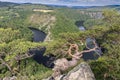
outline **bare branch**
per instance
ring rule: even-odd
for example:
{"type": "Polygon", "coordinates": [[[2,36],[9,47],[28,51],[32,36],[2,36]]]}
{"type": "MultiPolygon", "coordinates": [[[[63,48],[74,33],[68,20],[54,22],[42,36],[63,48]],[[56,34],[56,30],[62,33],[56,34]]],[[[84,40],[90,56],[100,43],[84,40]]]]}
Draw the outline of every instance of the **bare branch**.
{"type": "Polygon", "coordinates": [[[85,43],[85,47],[88,49],[90,49],[87,45],[87,43],[85,43]]]}
{"type": "Polygon", "coordinates": [[[75,53],[79,52],[78,51],[78,45],[76,44],[70,44],[70,48],[68,50],[68,54],[73,57],[77,59],[80,59],[78,57],[72,54],[72,49],[74,48],[75,49],[75,53]]]}
{"type": "Polygon", "coordinates": [[[85,53],[89,52],[94,51],[99,48],[97,44],[96,43],[95,39],[94,38],[93,43],[95,47],[91,49],[89,47],[88,50],[84,50],[80,52],[79,52],[78,56],[84,53],[85,53]]]}
{"type": "Polygon", "coordinates": [[[73,60],[69,61],[65,58],[63,58],[56,60],[54,64],[55,64],[54,69],[53,67],[54,72],[52,76],[55,78],[57,76],[61,74],[61,71],[65,71],[66,70],[70,67],[72,67],[76,65],[81,57],[83,56],[83,53],[91,52],[92,51],[96,51],[96,49],[100,49],[99,48],[94,38],[92,41],[94,45],[94,48],[90,49],[89,46],[88,48],[86,44],[85,44],[88,49],[89,50],[84,50],[80,52],[79,51],[78,52],[79,48],[77,44],[70,44],[70,46],[67,52],[68,52],[69,55],[72,56],[72,59],[73,60]],[[72,54],[72,51],[74,51],[74,54],[72,54]]]}
{"type": "Polygon", "coordinates": [[[93,40],[94,48],[90,49],[91,48],[87,47],[87,45],[85,46],[89,49],[88,50],[84,50],[80,52],[78,51],[79,49],[77,44],[70,44],[70,46],[68,50],[68,54],[74,58],[79,59],[81,58],[83,53],[92,52],[90,51],[95,51],[98,47],[96,43],[95,39],[93,40]],[[75,54],[72,54],[72,49],[75,49],[75,54]]]}
{"type": "Polygon", "coordinates": [[[13,75],[13,73],[12,68],[8,65],[10,64],[6,64],[8,63],[4,61],[1,57],[0,55],[0,60],[2,64],[6,66],[13,75]]]}
{"type": "Polygon", "coordinates": [[[16,56],[15,58],[17,61],[29,58],[33,57],[35,54],[29,55],[28,54],[28,53],[25,54],[16,56]]]}

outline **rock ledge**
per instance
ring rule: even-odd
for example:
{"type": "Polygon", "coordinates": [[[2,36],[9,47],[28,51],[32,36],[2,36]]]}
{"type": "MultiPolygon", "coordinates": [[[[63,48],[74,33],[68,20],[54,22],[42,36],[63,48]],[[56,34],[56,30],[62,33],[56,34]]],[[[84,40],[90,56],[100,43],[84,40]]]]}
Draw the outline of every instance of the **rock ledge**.
{"type": "MultiPolygon", "coordinates": [[[[94,75],[89,65],[86,63],[85,62],[80,63],[79,65],[72,69],[70,72],[68,72],[68,74],[65,75],[61,75],[55,78],[55,80],[97,80],[95,79],[94,75]]],[[[52,79],[49,78],[48,79],[43,79],[43,80],[52,80],[52,79]]],[[[54,79],[53,80],[54,80],[54,79]]]]}

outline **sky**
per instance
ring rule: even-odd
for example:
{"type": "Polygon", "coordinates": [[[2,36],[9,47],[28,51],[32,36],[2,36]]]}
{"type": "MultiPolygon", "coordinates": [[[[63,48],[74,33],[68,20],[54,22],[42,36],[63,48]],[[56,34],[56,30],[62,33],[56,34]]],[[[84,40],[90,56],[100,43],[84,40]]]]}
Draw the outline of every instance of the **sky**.
{"type": "Polygon", "coordinates": [[[62,5],[73,6],[98,6],[111,5],[120,5],[120,0],[0,0],[1,1],[13,2],[18,3],[35,3],[48,4],[62,5]]]}

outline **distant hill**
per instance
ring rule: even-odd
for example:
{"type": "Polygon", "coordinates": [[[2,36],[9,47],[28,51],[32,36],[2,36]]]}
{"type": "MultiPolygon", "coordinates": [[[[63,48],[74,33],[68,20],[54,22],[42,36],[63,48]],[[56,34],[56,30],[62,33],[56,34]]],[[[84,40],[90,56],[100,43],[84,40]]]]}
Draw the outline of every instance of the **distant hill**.
{"type": "Polygon", "coordinates": [[[4,2],[0,1],[0,7],[5,7],[8,6],[6,7],[10,6],[14,6],[19,5],[21,4],[10,2],[4,2]]]}
{"type": "Polygon", "coordinates": [[[110,8],[115,7],[120,7],[120,5],[108,5],[104,7],[112,7],[110,8]]]}
{"type": "MultiPolygon", "coordinates": [[[[90,10],[94,9],[95,11],[95,9],[100,10],[106,8],[111,8],[115,9],[120,10],[120,5],[113,5],[99,6],[72,6],[62,5],[48,4],[41,4],[37,3],[37,4],[46,6],[47,7],[61,8],[66,8],[79,9],[90,9],[90,10]]],[[[18,3],[8,2],[4,2],[0,1],[0,7],[6,7],[11,6],[15,6],[23,4],[27,4],[25,5],[29,4],[31,4],[35,5],[32,3],[18,3]]]]}
{"type": "Polygon", "coordinates": [[[66,8],[79,9],[99,9],[100,10],[106,8],[111,8],[115,9],[120,10],[120,5],[112,5],[100,6],[72,6],[60,5],[56,5],[52,4],[48,5],[49,4],[46,5],[45,3],[46,6],[58,8],[66,8]]]}
{"type": "Polygon", "coordinates": [[[102,8],[116,8],[114,9],[120,8],[120,5],[107,5],[105,6],[73,6],[70,8],[80,9],[82,8],[86,9],[95,8],[101,9],[102,8]]]}
{"type": "Polygon", "coordinates": [[[108,5],[104,7],[113,8],[119,10],[120,10],[120,5],[108,5]]]}
{"type": "Polygon", "coordinates": [[[48,6],[58,8],[69,8],[78,9],[82,9],[94,7],[95,6],[71,6],[63,5],[59,5],[49,4],[51,5],[47,4],[46,6],[48,6]]]}

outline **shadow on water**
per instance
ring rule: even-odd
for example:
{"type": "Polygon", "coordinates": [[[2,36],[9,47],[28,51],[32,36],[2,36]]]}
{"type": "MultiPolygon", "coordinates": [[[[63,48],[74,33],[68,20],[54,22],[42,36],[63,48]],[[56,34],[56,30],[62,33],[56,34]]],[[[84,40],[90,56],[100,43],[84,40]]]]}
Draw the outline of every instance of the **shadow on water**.
{"type": "Polygon", "coordinates": [[[81,31],[85,31],[86,30],[83,24],[85,22],[83,21],[76,21],[75,24],[79,29],[81,31]]]}
{"type": "MultiPolygon", "coordinates": [[[[99,58],[102,54],[102,53],[101,49],[97,49],[96,51],[92,51],[87,53],[84,53],[82,58],[85,60],[95,60],[99,58]]],[[[86,30],[83,24],[84,24],[84,21],[76,21],[75,24],[79,29],[81,31],[86,31],[86,30]]],[[[94,39],[88,38],[86,40],[87,46],[91,49],[94,47],[93,40],[94,39]]],[[[86,47],[85,50],[87,50],[86,47]]]]}
{"type": "MultiPolygon", "coordinates": [[[[83,54],[83,59],[86,60],[95,60],[99,58],[102,54],[102,53],[101,49],[95,49],[97,50],[86,53],[83,54]]],[[[89,38],[86,39],[87,46],[91,49],[95,47],[93,43],[93,39],[89,38]]],[[[98,45],[98,44],[97,43],[97,45],[98,45]]],[[[85,50],[86,50],[86,49],[85,48],[85,50]]]]}
{"type": "Polygon", "coordinates": [[[42,48],[31,48],[29,51],[30,54],[35,54],[33,57],[33,58],[37,63],[42,64],[47,67],[49,68],[53,68],[54,66],[53,60],[54,61],[56,59],[55,56],[51,55],[52,54],[45,56],[44,55],[44,54],[46,50],[46,48],[44,47],[42,48]]]}
{"type": "Polygon", "coordinates": [[[79,26],[83,26],[84,21],[77,21],[76,20],[75,25],[79,27],[79,26]]]}
{"type": "MultiPolygon", "coordinates": [[[[29,50],[30,55],[31,54],[35,54],[33,57],[33,58],[37,63],[42,64],[47,67],[49,68],[53,68],[54,66],[53,60],[54,61],[55,60],[55,56],[51,55],[52,54],[45,56],[44,55],[44,54],[46,50],[45,46],[44,48],[33,48],[29,50]]],[[[35,28],[29,27],[29,28],[33,33],[33,42],[43,42],[45,40],[46,36],[45,32],[44,32],[40,30],[35,28]]]]}
{"type": "MultiPolygon", "coordinates": [[[[47,67],[49,68],[53,68],[54,67],[54,63],[53,63],[56,59],[56,57],[50,54],[45,56],[44,55],[44,54],[46,50],[45,46],[44,48],[33,48],[29,50],[30,55],[31,54],[35,54],[33,57],[34,60],[40,64],[42,64],[47,67]]],[[[33,38],[34,38],[33,41],[36,42],[42,41],[43,42],[46,36],[46,34],[42,31],[39,30],[35,28],[30,27],[28,28],[32,30],[34,35],[33,38]]],[[[95,51],[94,51],[86,53],[83,54],[83,59],[86,60],[95,60],[99,58],[101,56],[102,52],[101,50],[97,50],[95,51]]],[[[91,38],[87,38],[86,41],[87,45],[89,48],[93,48],[94,46],[95,45],[91,42],[93,42],[91,38]]]]}

